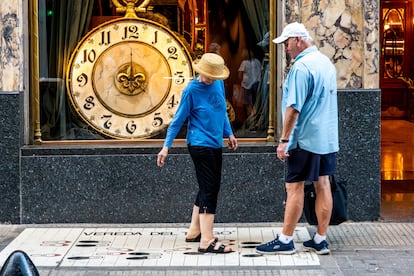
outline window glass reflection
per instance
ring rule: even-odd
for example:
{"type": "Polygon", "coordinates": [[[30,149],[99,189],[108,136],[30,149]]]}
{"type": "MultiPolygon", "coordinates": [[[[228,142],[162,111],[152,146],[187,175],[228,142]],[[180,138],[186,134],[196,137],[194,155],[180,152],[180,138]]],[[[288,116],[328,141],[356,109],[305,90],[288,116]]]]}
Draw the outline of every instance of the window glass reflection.
{"type": "MultiPolygon", "coordinates": [[[[210,43],[220,44],[220,52],[231,72],[231,76],[225,83],[228,111],[236,136],[240,138],[266,138],[269,119],[269,60],[268,56],[269,48],[269,1],[215,1],[201,0],[183,1],[160,1],[148,8],[148,13],[139,15],[169,27],[187,46],[193,60],[207,50],[210,43]],[[259,66],[253,66],[258,79],[250,88],[252,90],[248,93],[242,89],[242,78],[238,75],[242,61],[252,57],[258,60],[259,66]],[[247,57],[242,55],[247,52],[247,57]]],[[[123,16],[118,14],[111,0],[84,0],[76,2],[83,8],[73,7],[72,1],[38,0],[39,42],[39,58],[40,122],[43,141],[66,140],[92,140],[113,139],[92,128],[90,124],[79,117],[67,94],[66,73],[71,56],[78,43],[89,31],[103,23],[123,16]]],[[[166,132],[162,132],[151,138],[164,138],[166,132]]],[[[184,139],[186,131],[184,127],[179,137],[184,139]]]]}
{"type": "Polygon", "coordinates": [[[383,33],[383,46],[384,68],[384,79],[394,79],[402,76],[403,72],[404,57],[405,43],[405,29],[404,25],[405,21],[404,14],[404,9],[383,9],[383,24],[384,28],[383,33]]]}

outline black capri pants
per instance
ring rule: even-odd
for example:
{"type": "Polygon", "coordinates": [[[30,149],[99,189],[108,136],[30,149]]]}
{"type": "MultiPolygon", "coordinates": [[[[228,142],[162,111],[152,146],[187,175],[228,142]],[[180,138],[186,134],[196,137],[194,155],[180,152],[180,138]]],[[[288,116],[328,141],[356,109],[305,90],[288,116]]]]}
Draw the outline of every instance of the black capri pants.
{"type": "Polygon", "coordinates": [[[215,214],[221,181],[222,161],[222,148],[215,148],[200,146],[194,146],[188,145],[189,152],[193,161],[195,167],[199,190],[194,204],[200,208],[199,212],[204,213],[215,214]]]}

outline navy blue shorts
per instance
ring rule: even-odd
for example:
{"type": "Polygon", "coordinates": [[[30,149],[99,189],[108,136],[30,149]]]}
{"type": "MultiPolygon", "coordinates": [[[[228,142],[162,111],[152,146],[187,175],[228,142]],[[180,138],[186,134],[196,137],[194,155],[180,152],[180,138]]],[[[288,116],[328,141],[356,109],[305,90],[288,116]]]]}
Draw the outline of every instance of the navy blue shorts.
{"type": "Polygon", "coordinates": [[[330,175],[334,175],[336,170],[336,153],[331,153],[322,155],[313,153],[299,148],[289,151],[290,155],[287,159],[287,167],[286,182],[288,183],[304,181],[318,181],[319,176],[330,175]]]}

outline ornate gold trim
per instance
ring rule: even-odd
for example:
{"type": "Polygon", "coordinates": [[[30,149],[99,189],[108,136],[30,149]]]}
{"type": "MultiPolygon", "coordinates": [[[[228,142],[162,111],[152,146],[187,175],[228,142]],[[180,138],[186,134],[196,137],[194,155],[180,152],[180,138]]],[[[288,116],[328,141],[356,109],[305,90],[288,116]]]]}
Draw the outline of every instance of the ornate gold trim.
{"type": "Polygon", "coordinates": [[[275,124],[276,92],[276,83],[275,79],[276,73],[275,59],[276,57],[275,52],[275,48],[271,38],[275,36],[272,35],[275,33],[275,26],[274,22],[277,22],[275,17],[276,13],[276,0],[270,0],[269,7],[270,12],[269,13],[270,30],[269,43],[269,103],[269,122],[267,134],[267,138],[266,138],[268,142],[275,142],[275,124]]]}
{"type": "Polygon", "coordinates": [[[32,120],[33,138],[33,144],[42,144],[41,134],[40,119],[40,102],[39,79],[39,57],[38,16],[38,1],[29,1],[30,27],[29,44],[30,42],[30,78],[29,82],[30,84],[31,98],[32,120]]]}
{"type": "Polygon", "coordinates": [[[121,1],[124,5],[120,3],[121,2],[118,0],[112,0],[113,3],[116,7],[116,11],[119,13],[125,13],[125,17],[128,18],[135,18],[137,17],[136,13],[139,12],[146,12],[146,8],[150,1],[151,0],[145,0],[137,7],[135,7],[139,0],[121,0],[121,1]]]}

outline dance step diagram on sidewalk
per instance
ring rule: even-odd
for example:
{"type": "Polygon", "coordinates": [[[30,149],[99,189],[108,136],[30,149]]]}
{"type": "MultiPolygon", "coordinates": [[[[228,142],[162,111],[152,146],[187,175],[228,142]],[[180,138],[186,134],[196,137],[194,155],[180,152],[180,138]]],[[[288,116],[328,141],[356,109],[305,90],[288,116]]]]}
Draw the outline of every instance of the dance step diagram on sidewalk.
{"type": "Polygon", "coordinates": [[[16,250],[25,251],[36,267],[171,267],[214,266],[238,266],[242,267],[253,266],[320,266],[319,259],[315,253],[307,252],[302,249],[302,243],[310,238],[309,233],[305,227],[296,227],[294,240],[297,251],[294,255],[263,255],[256,253],[255,247],[260,244],[271,240],[281,231],[281,227],[232,227],[214,228],[215,236],[226,245],[230,245],[236,251],[226,254],[198,253],[199,242],[185,242],[186,228],[148,228],[27,228],[0,253],[0,267],[4,264],[9,255],[16,250]]]}

